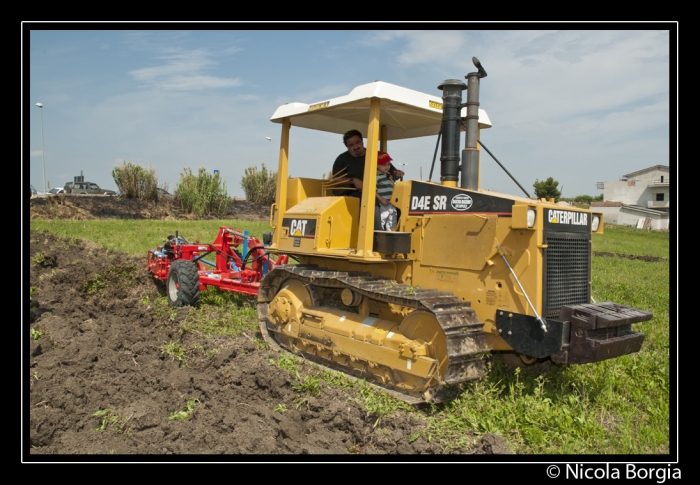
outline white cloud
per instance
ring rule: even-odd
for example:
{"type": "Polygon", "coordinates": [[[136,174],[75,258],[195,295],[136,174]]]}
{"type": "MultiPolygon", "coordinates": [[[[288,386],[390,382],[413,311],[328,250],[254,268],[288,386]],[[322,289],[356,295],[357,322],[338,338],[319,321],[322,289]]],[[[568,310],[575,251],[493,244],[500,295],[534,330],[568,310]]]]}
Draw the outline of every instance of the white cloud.
{"type": "Polygon", "coordinates": [[[240,86],[244,83],[238,78],[225,78],[206,75],[201,72],[209,68],[215,68],[217,63],[210,59],[210,54],[204,49],[189,51],[171,49],[167,55],[162,56],[165,62],[164,64],[130,71],[130,75],[145,87],[153,87],[166,90],[185,90],[190,91],[215,88],[227,88],[240,86]]]}

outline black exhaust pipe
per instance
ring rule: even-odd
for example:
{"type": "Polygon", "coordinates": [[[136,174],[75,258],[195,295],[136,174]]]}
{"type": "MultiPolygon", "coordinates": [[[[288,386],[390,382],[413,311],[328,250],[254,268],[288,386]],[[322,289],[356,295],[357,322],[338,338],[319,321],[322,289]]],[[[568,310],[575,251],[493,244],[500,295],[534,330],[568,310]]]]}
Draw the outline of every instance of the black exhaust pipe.
{"type": "Polygon", "coordinates": [[[442,184],[455,187],[457,186],[460,159],[459,155],[460,135],[460,123],[461,125],[460,113],[462,105],[462,91],[468,87],[462,81],[453,79],[446,80],[437,87],[443,91],[442,101],[443,99],[442,136],[441,155],[440,159],[441,163],[441,175],[440,179],[442,184]]]}
{"type": "Polygon", "coordinates": [[[479,71],[467,74],[467,85],[458,80],[447,80],[437,87],[443,91],[443,112],[442,127],[443,141],[441,153],[441,181],[444,185],[457,186],[458,174],[460,170],[459,142],[461,121],[460,112],[463,106],[467,106],[466,127],[466,138],[465,147],[462,151],[461,158],[462,162],[461,167],[460,187],[477,191],[479,182],[479,152],[477,148],[478,136],[479,86],[479,80],[487,75],[477,58],[473,56],[472,61],[479,71]],[[462,105],[462,96],[460,92],[467,88],[467,100],[466,105],[462,105]]]}

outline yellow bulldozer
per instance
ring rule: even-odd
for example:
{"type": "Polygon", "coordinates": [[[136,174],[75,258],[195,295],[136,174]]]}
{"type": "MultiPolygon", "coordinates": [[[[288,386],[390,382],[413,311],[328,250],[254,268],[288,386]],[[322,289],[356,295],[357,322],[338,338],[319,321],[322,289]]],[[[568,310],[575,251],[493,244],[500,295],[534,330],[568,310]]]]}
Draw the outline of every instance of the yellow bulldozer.
{"type": "Polygon", "coordinates": [[[263,278],[258,296],[258,316],[261,333],[273,349],[297,353],[314,362],[372,382],[409,403],[440,402],[454,398],[461,391],[460,384],[485,376],[489,353],[517,356],[524,365],[548,359],[559,364],[592,363],[639,351],[645,335],[632,330],[632,324],[653,318],[651,313],[611,302],[593,302],[591,295],[591,234],[603,233],[603,215],[579,208],[558,206],[551,200],[509,195],[480,189],[481,130],[492,126],[486,112],[479,108],[479,86],[486,73],[479,60],[472,58],[477,70],[465,76],[467,83],[453,78],[440,83],[441,98],[379,81],[355,87],[348,95],[309,104],[288,102],[277,109],[270,121],[281,124],[277,193],[269,218],[272,231],[262,236],[270,252],[289,255],[299,263],[277,266],[263,278]],[[329,178],[288,178],[290,163],[304,163],[303,156],[290,153],[290,131],[293,126],[339,134],[355,129],[367,134],[362,187],[354,196],[336,195],[341,173],[329,178]],[[389,142],[420,137],[438,137],[433,163],[440,146],[440,182],[409,180],[396,181],[390,203],[398,211],[398,224],[390,230],[374,230],[377,152],[387,150],[389,142]]]}

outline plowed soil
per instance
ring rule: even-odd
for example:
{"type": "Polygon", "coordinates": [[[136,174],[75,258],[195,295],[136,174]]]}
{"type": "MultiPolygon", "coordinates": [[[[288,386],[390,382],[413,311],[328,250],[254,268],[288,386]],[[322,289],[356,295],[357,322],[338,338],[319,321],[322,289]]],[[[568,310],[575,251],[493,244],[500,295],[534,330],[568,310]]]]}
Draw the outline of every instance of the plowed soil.
{"type": "MultiPolygon", "coordinates": [[[[222,455],[226,460],[241,461],[255,454],[274,461],[314,460],[288,455],[357,455],[502,454],[511,452],[502,437],[493,434],[475,438],[461,449],[450,449],[419,434],[427,425],[421,414],[400,412],[379,419],[355,401],[358,386],[348,390],[321,383],[318,395],[304,394],[294,388],[297,376],[269,362],[281,355],[260,344],[260,335],[251,329],[233,337],[208,338],[195,332],[181,332],[179,327],[193,309],[187,306],[172,312],[153,303],[165,289],[147,273],[145,259],[103,250],[84,240],[63,240],[49,233],[29,232],[28,268],[31,302],[23,317],[23,397],[24,425],[23,444],[29,460],[49,460],[45,455],[134,455],[222,455]],[[182,359],[167,351],[169,343],[189,350],[182,359]],[[187,416],[188,401],[193,411],[187,416]]],[[[30,200],[30,218],[183,218],[163,203],[150,205],[107,197],[68,197],[30,200]]],[[[230,211],[239,219],[267,219],[267,210],[237,200],[230,211]]],[[[231,318],[212,305],[211,318],[231,318]]],[[[303,371],[313,372],[312,364],[304,364],[303,371]]]]}

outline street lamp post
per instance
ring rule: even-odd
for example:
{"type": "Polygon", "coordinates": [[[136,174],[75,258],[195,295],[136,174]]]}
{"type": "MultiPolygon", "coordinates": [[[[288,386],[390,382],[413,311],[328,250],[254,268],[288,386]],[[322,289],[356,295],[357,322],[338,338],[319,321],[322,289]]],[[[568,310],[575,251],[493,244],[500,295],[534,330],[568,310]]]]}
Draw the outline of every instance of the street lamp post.
{"type": "Polygon", "coordinates": [[[269,137],[264,137],[270,142],[269,145],[269,158],[268,162],[270,165],[271,167],[271,153],[272,147],[271,142],[272,138],[268,136],[269,137]]]}
{"type": "Polygon", "coordinates": [[[45,195],[47,191],[46,188],[45,173],[44,150],[44,146],[43,123],[43,107],[42,103],[36,103],[36,106],[40,108],[41,118],[41,122],[42,144],[42,161],[43,183],[43,191],[45,195]]]}

